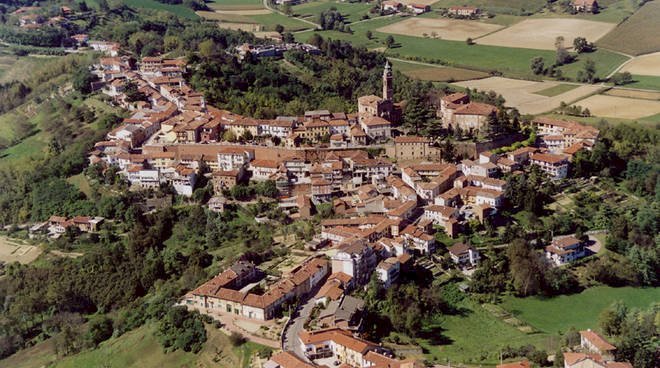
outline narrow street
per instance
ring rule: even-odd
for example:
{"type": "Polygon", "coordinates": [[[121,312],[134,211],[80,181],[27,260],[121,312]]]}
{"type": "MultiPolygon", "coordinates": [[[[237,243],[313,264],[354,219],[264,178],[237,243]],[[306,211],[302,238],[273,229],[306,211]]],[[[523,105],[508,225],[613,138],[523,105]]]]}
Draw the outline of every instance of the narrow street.
{"type": "Polygon", "coordinates": [[[308,361],[304,354],[304,352],[299,344],[297,344],[298,338],[298,333],[303,330],[305,322],[309,317],[316,302],[316,299],[312,297],[300,308],[294,313],[294,320],[289,326],[284,335],[284,340],[283,342],[284,350],[292,352],[301,359],[308,361]]]}

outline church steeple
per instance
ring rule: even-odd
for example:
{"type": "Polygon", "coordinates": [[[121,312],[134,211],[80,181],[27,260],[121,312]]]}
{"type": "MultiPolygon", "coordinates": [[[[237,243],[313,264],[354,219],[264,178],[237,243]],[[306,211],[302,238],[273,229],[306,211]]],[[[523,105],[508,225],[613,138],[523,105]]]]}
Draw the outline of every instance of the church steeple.
{"type": "Polygon", "coordinates": [[[392,72],[392,68],[388,61],[386,61],[383,74],[383,97],[382,95],[383,100],[392,100],[393,98],[392,72]]]}

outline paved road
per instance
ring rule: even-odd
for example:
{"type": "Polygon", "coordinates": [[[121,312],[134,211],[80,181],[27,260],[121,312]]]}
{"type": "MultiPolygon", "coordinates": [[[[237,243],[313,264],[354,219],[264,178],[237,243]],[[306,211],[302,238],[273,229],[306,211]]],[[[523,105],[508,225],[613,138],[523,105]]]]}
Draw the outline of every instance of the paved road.
{"type": "Polygon", "coordinates": [[[312,297],[300,308],[296,311],[293,322],[291,323],[284,336],[284,350],[292,352],[301,359],[308,361],[298,341],[298,334],[303,328],[305,322],[309,317],[316,302],[316,299],[312,297]]]}

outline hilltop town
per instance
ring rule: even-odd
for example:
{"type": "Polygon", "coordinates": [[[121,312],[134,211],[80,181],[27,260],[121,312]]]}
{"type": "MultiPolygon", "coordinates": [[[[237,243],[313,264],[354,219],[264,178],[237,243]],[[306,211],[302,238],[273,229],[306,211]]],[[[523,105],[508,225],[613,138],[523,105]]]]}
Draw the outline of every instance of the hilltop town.
{"type": "Polygon", "coordinates": [[[660,47],[655,38],[657,2],[595,1],[536,2],[417,0],[386,1],[136,0],[10,0],[0,5],[0,306],[0,366],[31,368],[73,366],[143,367],[360,368],[485,367],[644,368],[657,366],[660,268],[657,150],[660,82],[654,62],[660,47]]]}

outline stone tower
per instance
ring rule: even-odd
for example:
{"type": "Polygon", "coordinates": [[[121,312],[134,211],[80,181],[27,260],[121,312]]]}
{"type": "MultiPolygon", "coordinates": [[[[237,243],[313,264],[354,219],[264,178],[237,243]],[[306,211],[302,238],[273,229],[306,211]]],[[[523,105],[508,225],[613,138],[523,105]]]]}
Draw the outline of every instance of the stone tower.
{"type": "Polygon", "coordinates": [[[386,62],[383,74],[383,94],[382,98],[385,100],[392,101],[393,97],[392,69],[388,60],[386,62]]]}

